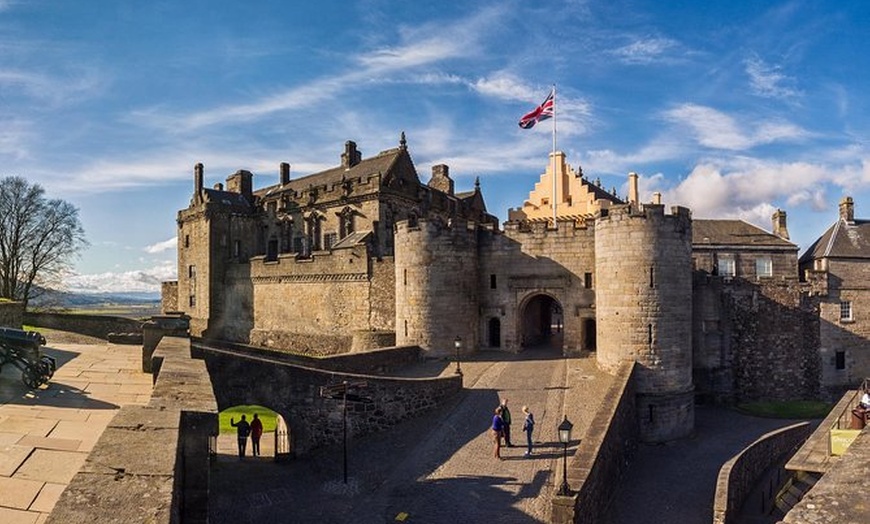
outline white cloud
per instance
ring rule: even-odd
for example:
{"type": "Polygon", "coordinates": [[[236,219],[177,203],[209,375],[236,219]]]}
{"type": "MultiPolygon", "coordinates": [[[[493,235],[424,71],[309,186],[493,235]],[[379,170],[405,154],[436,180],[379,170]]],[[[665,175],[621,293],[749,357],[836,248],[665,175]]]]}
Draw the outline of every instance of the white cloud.
{"type": "Polygon", "coordinates": [[[84,275],[80,274],[72,275],[65,279],[65,291],[77,293],[135,292],[144,292],[159,293],[161,289],[161,282],[177,279],[177,269],[176,262],[167,260],[154,267],[148,269],[128,271],[116,273],[110,272],[84,275]]]}
{"type": "Polygon", "coordinates": [[[810,133],[800,127],[785,121],[739,122],[725,113],[709,107],[687,103],[663,112],[664,118],[674,124],[688,128],[699,144],[709,148],[739,151],[749,149],[758,145],[784,141],[798,141],[809,137],[810,133]]]}
{"type": "Polygon", "coordinates": [[[803,93],[791,86],[795,83],[794,79],[783,74],[780,66],[773,66],[767,64],[757,56],[753,56],[745,60],[745,70],[750,80],[750,85],[754,94],[767,98],[777,98],[788,99],[795,98],[803,93]]]}
{"type": "Polygon", "coordinates": [[[160,242],[144,247],[144,251],[150,254],[155,254],[167,251],[176,249],[178,240],[177,237],[173,237],[173,238],[160,242]]]}
{"type": "Polygon", "coordinates": [[[677,47],[678,43],[674,40],[666,38],[656,37],[649,37],[651,38],[640,39],[611,51],[610,54],[615,55],[621,62],[629,64],[648,64],[662,60],[667,52],[677,47]]]}

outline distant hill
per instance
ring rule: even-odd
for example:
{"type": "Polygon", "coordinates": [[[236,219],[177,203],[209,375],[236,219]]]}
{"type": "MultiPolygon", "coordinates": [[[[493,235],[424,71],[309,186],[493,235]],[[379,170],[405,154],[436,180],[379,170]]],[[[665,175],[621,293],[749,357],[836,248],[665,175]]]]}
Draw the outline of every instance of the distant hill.
{"type": "Polygon", "coordinates": [[[159,293],[135,292],[89,293],[75,293],[53,290],[47,290],[31,300],[28,306],[31,309],[58,310],[62,311],[66,310],[83,313],[98,314],[139,318],[159,314],[161,307],[161,298],[159,293]]]}

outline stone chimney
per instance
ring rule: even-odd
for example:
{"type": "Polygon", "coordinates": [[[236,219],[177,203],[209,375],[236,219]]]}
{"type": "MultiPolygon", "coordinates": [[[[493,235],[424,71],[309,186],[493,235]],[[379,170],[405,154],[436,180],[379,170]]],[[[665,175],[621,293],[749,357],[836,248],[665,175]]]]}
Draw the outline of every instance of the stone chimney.
{"type": "Polygon", "coordinates": [[[348,169],[360,163],[361,159],[361,153],[357,149],[357,144],[352,141],[347,141],[345,144],[345,152],[341,156],[341,166],[348,169]]]}
{"type": "Polygon", "coordinates": [[[244,170],[240,170],[227,178],[226,183],[227,191],[241,194],[243,196],[251,202],[253,198],[252,189],[252,179],[253,175],[250,171],[244,170]]]}
{"type": "Polygon", "coordinates": [[[839,204],[839,213],[840,219],[844,221],[849,224],[854,223],[854,202],[851,196],[847,196],[842,198],[839,204]]]}
{"type": "Polygon", "coordinates": [[[787,216],[786,212],[779,209],[778,208],[772,216],[773,234],[786,240],[790,239],[787,227],[787,216]]]}
{"type": "Polygon", "coordinates": [[[454,181],[449,176],[449,166],[442,164],[432,166],[432,176],[427,185],[432,188],[451,195],[454,195],[454,181]]]}
{"type": "Polygon", "coordinates": [[[200,194],[203,188],[204,179],[204,169],[202,163],[197,163],[194,168],[194,176],[195,190],[195,194],[200,194]]]}
{"type": "Polygon", "coordinates": [[[654,192],[653,195],[652,203],[656,205],[661,205],[662,196],[660,192],[654,192]]]}
{"type": "Polygon", "coordinates": [[[281,186],[289,184],[290,179],[290,167],[289,163],[283,162],[279,166],[280,182],[281,186]]]}
{"type": "Polygon", "coordinates": [[[629,178],[629,190],[628,203],[637,205],[639,201],[638,194],[638,175],[634,172],[630,172],[628,176],[629,178]]]}

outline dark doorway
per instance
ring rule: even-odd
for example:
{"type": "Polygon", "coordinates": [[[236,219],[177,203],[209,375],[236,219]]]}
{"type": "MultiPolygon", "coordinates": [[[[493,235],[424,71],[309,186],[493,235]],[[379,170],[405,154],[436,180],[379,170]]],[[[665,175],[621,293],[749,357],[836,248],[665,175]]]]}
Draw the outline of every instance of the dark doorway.
{"type": "Polygon", "coordinates": [[[583,321],[583,327],[584,331],[583,340],[583,349],[590,351],[596,351],[596,320],[590,318],[583,321]]]}
{"type": "Polygon", "coordinates": [[[488,323],[488,336],[489,346],[493,348],[497,348],[501,347],[500,340],[500,320],[497,318],[491,318],[488,323]]]}
{"type": "Polygon", "coordinates": [[[547,347],[562,350],[563,332],[564,325],[561,304],[550,296],[541,294],[535,296],[528,300],[522,311],[522,346],[526,348],[537,347],[547,347]]]}

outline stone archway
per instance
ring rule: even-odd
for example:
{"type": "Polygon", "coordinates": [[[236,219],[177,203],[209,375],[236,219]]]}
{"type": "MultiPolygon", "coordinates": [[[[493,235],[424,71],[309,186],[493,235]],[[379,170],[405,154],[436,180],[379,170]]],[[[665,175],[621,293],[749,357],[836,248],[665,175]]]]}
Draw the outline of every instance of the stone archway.
{"type": "Polygon", "coordinates": [[[253,457],[253,447],[252,436],[246,440],[245,457],[249,460],[272,460],[279,461],[289,458],[292,454],[292,436],[288,425],[281,414],[261,405],[239,405],[224,409],[219,412],[220,433],[215,437],[212,452],[219,461],[238,461],[238,447],[237,430],[232,427],[226,427],[228,419],[232,419],[235,423],[239,423],[243,414],[249,424],[257,414],[263,424],[263,431],[260,441],[260,452],[258,457],[253,457]]]}
{"type": "Polygon", "coordinates": [[[561,351],[563,346],[564,319],[561,304],[552,296],[541,293],[528,298],[521,307],[520,320],[521,347],[526,348],[549,348],[561,351]]]}

